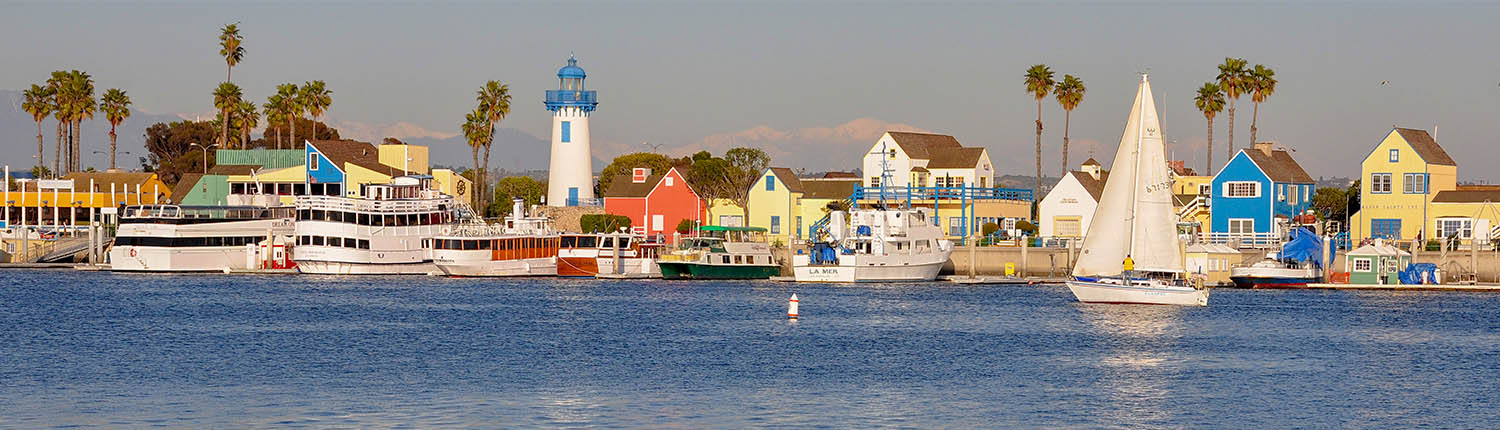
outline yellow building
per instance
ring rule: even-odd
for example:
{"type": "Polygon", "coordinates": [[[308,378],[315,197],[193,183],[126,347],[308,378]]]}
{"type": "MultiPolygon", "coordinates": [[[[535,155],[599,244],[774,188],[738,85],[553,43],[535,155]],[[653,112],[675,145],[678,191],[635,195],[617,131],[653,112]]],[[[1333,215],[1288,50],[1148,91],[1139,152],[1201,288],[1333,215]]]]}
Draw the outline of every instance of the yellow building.
{"type": "MultiPolygon", "coordinates": [[[[440,192],[454,196],[457,200],[466,202],[472,201],[473,195],[473,189],[472,180],[461,175],[450,169],[432,169],[430,172],[440,192]]],[[[425,146],[423,152],[425,155],[425,146]]]]}
{"type": "MultiPolygon", "coordinates": [[[[1173,180],[1174,206],[1180,223],[1196,226],[1196,232],[1206,231],[1210,223],[1211,212],[1209,206],[1213,176],[1189,175],[1181,175],[1173,174],[1173,180]]],[[[1192,173],[1190,168],[1187,173],[1192,173]]]]}
{"type": "Polygon", "coordinates": [[[748,194],[748,213],[747,226],[766,228],[768,232],[768,240],[772,243],[787,244],[805,236],[804,228],[814,220],[803,219],[800,206],[803,193],[802,182],[790,168],[767,168],[751,187],[748,194]]]}
{"type": "Polygon", "coordinates": [[[231,205],[291,205],[298,195],[331,195],[360,196],[362,185],[390,183],[396,177],[404,175],[431,175],[440,191],[457,197],[464,202],[472,201],[472,181],[447,169],[430,169],[428,162],[428,148],[424,146],[400,144],[373,145],[368,142],[346,141],[311,141],[307,143],[306,159],[313,163],[277,169],[268,169],[250,165],[234,165],[216,166],[208,173],[227,175],[228,193],[224,200],[231,205]]]}
{"type": "Polygon", "coordinates": [[[745,211],[731,199],[722,199],[714,199],[708,210],[709,216],[705,222],[709,225],[741,227],[745,226],[744,221],[745,211]]]}
{"type": "Polygon", "coordinates": [[[18,180],[15,188],[7,187],[3,193],[3,200],[6,208],[3,228],[25,226],[57,226],[86,225],[92,213],[96,217],[104,213],[112,213],[120,206],[163,203],[169,199],[172,191],[154,173],[114,172],[76,172],[54,180],[18,180]]]}
{"type": "MultiPolygon", "coordinates": [[[[1433,238],[1436,216],[1432,209],[1434,197],[1441,193],[1458,190],[1456,163],[1427,131],[1413,129],[1395,128],[1362,160],[1360,198],[1361,208],[1351,216],[1350,227],[1351,237],[1357,240],[1377,237],[1395,240],[1410,240],[1418,237],[1433,238]]],[[[1462,203],[1457,200],[1444,203],[1462,203]]]]}

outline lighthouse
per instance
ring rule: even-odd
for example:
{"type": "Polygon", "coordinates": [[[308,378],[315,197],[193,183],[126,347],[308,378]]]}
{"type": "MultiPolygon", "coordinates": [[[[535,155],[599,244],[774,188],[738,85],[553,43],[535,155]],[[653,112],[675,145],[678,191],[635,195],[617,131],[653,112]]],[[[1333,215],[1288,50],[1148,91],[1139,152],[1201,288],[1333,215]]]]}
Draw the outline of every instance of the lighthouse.
{"type": "Polygon", "coordinates": [[[552,206],[594,205],[594,188],[592,176],[589,122],[589,117],[598,104],[595,91],[585,89],[585,70],[577,66],[577,59],[570,55],[567,65],[558,70],[559,89],[546,91],[545,107],[552,113],[551,147],[547,204],[552,206]]]}

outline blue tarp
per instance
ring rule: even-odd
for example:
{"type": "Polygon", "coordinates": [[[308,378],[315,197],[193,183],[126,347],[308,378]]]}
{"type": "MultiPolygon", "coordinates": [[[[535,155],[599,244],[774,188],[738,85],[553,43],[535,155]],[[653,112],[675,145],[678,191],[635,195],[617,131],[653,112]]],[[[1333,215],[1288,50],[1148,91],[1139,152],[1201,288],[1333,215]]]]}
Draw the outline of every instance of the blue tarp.
{"type": "MultiPolygon", "coordinates": [[[[1280,260],[1289,262],[1310,263],[1317,267],[1321,268],[1323,247],[1322,239],[1309,229],[1305,228],[1300,228],[1292,232],[1293,239],[1285,244],[1278,256],[1280,260]]],[[[1330,258],[1335,258],[1331,253],[1330,258]]]]}
{"type": "Polygon", "coordinates": [[[1436,283],[1436,274],[1437,266],[1432,263],[1414,263],[1407,266],[1407,269],[1398,273],[1398,277],[1401,284],[1417,285],[1424,284],[1436,283]]]}

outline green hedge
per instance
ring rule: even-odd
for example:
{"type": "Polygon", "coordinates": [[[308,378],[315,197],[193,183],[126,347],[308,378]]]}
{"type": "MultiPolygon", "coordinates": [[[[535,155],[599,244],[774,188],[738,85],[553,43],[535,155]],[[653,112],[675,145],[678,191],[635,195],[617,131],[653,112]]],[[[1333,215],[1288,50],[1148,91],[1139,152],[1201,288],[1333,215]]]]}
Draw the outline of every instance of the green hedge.
{"type": "Polygon", "coordinates": [[[593,233],[596,232],[613,232],[623,228],[628,230],[631,226],[631,219],[625,216],[606,214],[589,214],[580,216],[580,227],[583,232],[593,233]]]}

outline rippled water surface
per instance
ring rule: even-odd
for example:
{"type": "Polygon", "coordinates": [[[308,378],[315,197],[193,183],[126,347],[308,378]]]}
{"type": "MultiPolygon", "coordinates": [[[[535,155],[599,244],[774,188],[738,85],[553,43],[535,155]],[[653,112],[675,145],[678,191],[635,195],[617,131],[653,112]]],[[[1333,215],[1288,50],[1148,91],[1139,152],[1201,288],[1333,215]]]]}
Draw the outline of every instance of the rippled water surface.
{"type": "Polygon", "coordinates": [[[63,271],[5,271],[0,296],[0,427],[362,428],[505,427],[594,428],[935,428],[1408,428],[1415,427],[1494,428],[1500,425],[1500,294],[1216,290],[1208,308],[1079,305],[1062,286],[961,286],[929,284],[838,287],[764,282],[635,282],[555,280],[481,280],[416,277],[352,277],[189,275],[136,275],[63,271]],[[802,321],[785,320],[786,300],[795,291],[801,300],[802,321]]]}

